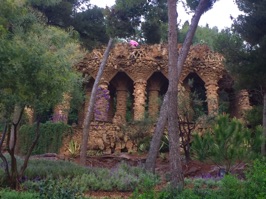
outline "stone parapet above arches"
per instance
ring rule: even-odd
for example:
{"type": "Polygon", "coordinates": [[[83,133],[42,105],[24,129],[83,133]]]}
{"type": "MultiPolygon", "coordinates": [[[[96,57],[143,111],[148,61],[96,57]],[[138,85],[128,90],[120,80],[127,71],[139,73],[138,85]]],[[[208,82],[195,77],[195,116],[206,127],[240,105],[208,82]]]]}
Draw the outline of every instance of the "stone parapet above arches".
{"type": "MultiPolygon", "coordinates": [[[[138,79],[142,79],[147,81],[150,76],[155,72],[160,72],[167,77],[168,75],[168,50],[166,44],[146,45],[140,45],[139,48],[132,48],[126,43],[117,43],[111,51],[109,56],[105,70],[103,76],[107,81],[111,81],[112,78],[119,72],[125,72],[133,81],[137,81],[138,79]]],[[[204,80],[206,76],[215,76],[215,80],[216,79],[223,74],[225,70],[223,64],[224,58],[219,54],[212,51],[205,45],[198,45],[194,46],[191,46],[188,56],[186,60],[184,69],[183,73],[195,72],[204,80]]],[[[77,70],[89,75],[95,78],[102,59],[105,48],[93,50],[90,54],[89,52],[84,59],[76,66],[77,70]]],[[[180,50],[181,45],[179,45],[180,50]]]]}

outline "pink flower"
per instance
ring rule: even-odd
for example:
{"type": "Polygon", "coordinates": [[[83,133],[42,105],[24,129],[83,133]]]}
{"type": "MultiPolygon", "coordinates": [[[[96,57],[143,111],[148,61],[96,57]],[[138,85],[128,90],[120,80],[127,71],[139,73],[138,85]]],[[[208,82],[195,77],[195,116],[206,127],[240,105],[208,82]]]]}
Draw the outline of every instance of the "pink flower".
{"type": "Polygon", "coordinates": [[[130,43],[131,47],[137,47],[139,45],[137,41],[133,40],[130,40],[129,45],[130,43]]]}

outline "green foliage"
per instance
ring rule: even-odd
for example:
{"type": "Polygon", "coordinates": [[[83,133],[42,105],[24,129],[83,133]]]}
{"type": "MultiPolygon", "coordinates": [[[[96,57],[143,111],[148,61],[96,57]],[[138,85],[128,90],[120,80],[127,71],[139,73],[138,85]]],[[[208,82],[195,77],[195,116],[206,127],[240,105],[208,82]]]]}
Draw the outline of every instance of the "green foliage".
{"type": "Polygon", "coordinates": [[[81,189],[78,184],[72,183],[70,179],[66,178],[60,178],[56,180],[48,178],[46,179],[40,183],[39,188],[39,198],[42,199],[47,199],[45,198],[54,199],[79,199],[83,198],[82,196],[81,189]]]}
{"type": "Polygon", "coordinates": [[[168,152],[169,150],[169,138],[168,134],[163,134],[161,141],[161,142],[159,150],[161,152],[168,152]]]}
{"type": "Polygon", "coordinates": [[[0,186],[4,186],[6,181],[6,175],[4,170],[2,169],[0,169],[0,186]]]}
{"type": "MultiPolygon", "coordinates": [[[[33,154],[54,153],[58,153],[60,148],[62,144],[63,137],[72,133],[72,129],[70,126],[60,122],[60,123],[47,122],[45,123],[40,124],[40,137],[38,142],[32,153],[33,154]]],[[[28,152],[27,151],[31,145],[35,137],[35,133],[36,125],[24,125],[20,128],[19,135],[19,152],[24,155],[28,152]]]]}
{"type": "Polygon", "coordinates": [[[61,100],[63,92],[68,92],[72,86],[72,82],[78,78],[72,67],[83,55],[78,42],[73,37],[73,29],[66,32],[57,28],[49,26],[45,26],[44,21],[40,13],[33,9],[28,7],[22,2],[14,1],[14,4],[6,4],[6,8],[13,12],[11,17],[2,13],[0,15],[7,22],[7,34],[0,37],[0,72],[2,75],[0,86],[1,94],[0,103],[3,103],[6,112],[10,114],[14,109],[14,104],[21,104],[22,107],[26,105],[33,107],[36,114],[40,114],[46,110],[51,108],[61,100]]]}
{"type": "Polygon", "coordinates": [[[266,197],[266,166],[265,168],[266,163],[265,158],[263,159],[258,159],[254,161],[252,165],[248,170],[246,173],[245,180],[240,180],[235,177],[231,175],[227,175],[223,178],[221,182],[222,182],[220,190],[220,194],[222,194],[222,198],[235,199],[239,199],[243,198],[250,199],[256,198],[257,199],[261,199],[266,197]]]}
{"type": "Polygon", "coordinates": [[[72,82],[73,83],[72,88],[70,92],[71,99],[70,104],[70,108],[68,118],[68,124],[72,125],[73,123],[77,124],[78,122],[78,113],[82,107],[83,102],[84,104],[85,98],[85,92],[83,86],[84,82],[87,81],[88,78],[81,78],[81,77],[72,82]]]}
{"type": "Polygon", "coordinates": [[[155,190],[149,187],[143,191],[135,190],[131,198],[138,199],[196,199],[243,199],[241,198],[250,199],[260,199],[265,198],[266,190],[266,174],[265,159],[260,160],[255,160],[252,167],[247,171],[246,175],[245,180],[241,180],[231,175],[227,175],[222,179],[201,178],[185,179],[186,184],[188,187],[181,191],[177,189],[173,189],[167,186],[167,187],[159,191],[155,191],[155,190]]]}
{"type": "MultiPolygon", "coordinates": [[[[198,0],[186,0],[187,6],[193,11],[195,11],[200,1],[198,0]]],[[[216,1],[217,0],[209,0],[205,9],[204,12],[206,12],[211,9],[216,1]]]]}
{"type": "Polygon", "coordinates": [[[157,20],[156,22],[146,22],[142,23],[142,29],[144,36],[146,39],[146,43],[149,44],[153,44],[160,43],[161,39],[161,36],[162,32],[161,34],[160,22],[159,24],[157,20]]]}
{"type": "Polygon", "coordinates": [[[137,146],[138,150],[138,151],[143,152],[148,152],[150,146],[151,136],[147,136],[145,137],[138,142],[138,148],[137,146]]]}
{"type": "Polygon", "coordinates": [[[60,160],[55,161],[51,160],[37,159],[33,159],[29,161],[29,164],[25,172],[25,175],[26,179],[30,180],[43,179],[50,177],[51,178],[56,179],[60,177],[68,177],[72,178],[76,176],[80,176],[88,171],[86,168],[71,162],[64,161],[60,160]]]}
{"type": "Polygon", "coordinates": [[[153,44],[167,41],[167,31],[168,23],[167,25],[168,20],[167,9],[167,2],[166,0],[162,0],[160,1],[151,1],[149,5],[147,6],[147,10],[144,14],[145,21],[141,23],[141,30],[143,34],[142,34],[147,44],[153,44]]]}
{"type": "Polygon", "coordinates": [[[42,6],[40,5],[45,6],[53,6],[58,4],[63,1],[61,0],[47,0],[43,1],[39,0],[27,0],[31,5],[36,6],[42,6]]]}
{"type": "MultiPolygon", "coordinates": [[[[193,45],[202,44],[200,45],[204,44],[207,45],[212,51],[215,47],[216,41],[219,34],[218,28],[217,27],[209,28],[207,24],[205,27],[201,26],[198,26],[192,41],[193,45]]],[[[186,21],[183,25],[181,29],[179,30],[179,34],[178,41],[181,43],[183,43],[185,39],[185,37],[188,31],[190,25],[188,21],[186,21]]]]}
{"type": "Polygon", "coordinates": [[[144,14],[147,9],[148,3],[146,0],[116,0],[116,4],[110,9],[106,9],[105,12],[107,21],[106,26],[107,24],[107,33],[112,37],[116,37],[127,38],[132,36],[136,34],[136,31],[135,31],[140,24],[142,15],[144,14]]]}
{"type": "MultiPolygon", "coordinates": [[[[140,190],[142,190],[148,186],[154,187],[159,181],[158,176],[151,173],[145,172],[142,168],[136,167],[131,167],[126,164],[122,164],[115,168],[110,169],[112,170],[101,168],[88,168],[82,167],[72,163],[61,161],[56,161],[34,160],[33,162],[31,161],[29,166],[27,169],[25,174],[30,181],[25,181],[23,184],[23,188],[27,190],[31,190],[38,191],[40,186],[45,186],[47,190],[51,183],[57,183],[50,181],[60,179],[63,177],[67,178],[61,183],[65,184],[69,183],[71,187],[79,187],[79,190],[83,192],[86,191],[95,191],[99,190],[106,191],[112,191],[116,190],[121,191],[133,191],[136,187],[140,190]]],[[[53,192],[53,188],[51,188],[51,192],[53,192]]]]}
{"type": "Polygon", "coordinates": [[[262,125],[262,113],[263,107],[259,105],[260,106],[253,106],[252,109],[246,111],[244,116],[245,120],[249,126],[253,129],[257,126],[260,125],[262,125]]]}
{"type": "Polygon", "coordinates": [[[20,192],[12,190],[7,189],[4,189],[0,190],[0,199],[19,199],[17,198],[22,199],[34,199],[38,198],[38,194],[37,193],[25,192],[20,192]]]}
{"type": "Polygon", "coordinates": [[[68,150],[71,156],[71,157],[75,157],[79,154],[80,146],[76,140],[75,142],[72,138],[69,144],[68,150]]]}
{"type": "Polygon", "coordinates": [[[240,181],[235,177],[231,175],[226,175],[222,180],[221,193],[223,193],[224,197],[230,199],[237,199],[246,198],[245,194],[244,196],[243,193],[243,182],[240,181]]]}
{"type": "Polygon", "coordinates": [[[244,190],[244,194],[245,198],[250,199],[255,198],[259,199],[266,198],[266,160],[265,158],[260,160],[259,159],[255,160],[252,166],[248,171],[246,174],[246,180],[244,190]]]}
{"type": "Polygon", "coordinates": [[[208,159],[209,159],[221,167],[225,167],[226,172],[231,172],[230,171],[233,166],[237,161],[241,161],[249,159],[251,154],[251,148],[249,144],[249,140],[251,139],[251,133],[248,129],[244,127],[242,123],[236,119],[230,119],[228,115],[220,115],[217,119],[217,124],[214,125],[212,130],[207,132],[202,136],[196,134],[191,148],[196,158],[202,161],[208,159]]]}
{"type": "Polygon", "coordinates": [[[246,41],[253,45],[255,45],[259,43],[264,39],[266,31],[266,26],[264,23],[260,23],[265,19],[266,15],[264,11],[265,11],[266,7],[266,2],[262,0],[261,1],[241,0],[237,0],[236,2],[238,6],[239,9],[245,13],[246,14],[239,15],[237,19],[234,22],[234,29],[241,34],[246,41]]]}
{"type": "Polygon", "coordinates": [[[73,22],[72,26],[79,32],[81,40],[86,48],[87,49],[91,50],[96,47],[99,47],[100,45],[108,43],[108,36],[106,30],[106,26],[104,16],[104,11],[102,8],[96,7],[90,8],[90,7],[82,12],[80,12],[76,13],[73,19],[73,22]]]}
{"type": "Polygon", "coordinates": [[[129,136],[131,140],[133,140],[138,146],[140,151],[143,151],[149,148],[149,142],[151,138],[149,134],[150,129],[153,127],[154,123],[153,119],[149,118],[145,118],[139,121],[134,121],[123,126],[122,127],[123,132],[129,136]]]}
{"type": "Polygon", "coordinates": [[[263,130],[262,126],[258,125],[260,126],[256,126],[255,128],[251,129],[251,138],[249,140],[249,144],[251,147],[251,149],[254,153],[255,151],[255,154],[259,155],[261,151],[261,146],[263,139],[265,139],[262,135],[263,130]]]}
{"type": "Polygon", "coordinates": [[[156,198],[156,194],[157,194],[155,190],[154,191],[154,186],[152,183],[151,185],[151,181],[147,181],[144,183],[144,187],[141,188],[141,189],[143,192],[140,191],[139,188],[135,189],[135,190],[132,195],[131,198],[134,199],[151,199],[156,198]]]}
{"type": "Polygon", "coordinates": [[[229,29],[222,31],[218,38],[217,43],[218,50],[223,54],[226,59],[226,65],[230,72],[234,76],[239,87],[246,89],[256,89],[265,91],[265,78],[266,71],[264,66],[265,56],[266,42],[265,36],[266,32],[266,28],[265,24],[260,22],[265,21],[266,15],[264,11],[266,7],[265,1],[238,0],[236,2],[240,10],[244,11],[244,14],[239,15],[234,21],[232,29],[230,31],[229,29]]]}

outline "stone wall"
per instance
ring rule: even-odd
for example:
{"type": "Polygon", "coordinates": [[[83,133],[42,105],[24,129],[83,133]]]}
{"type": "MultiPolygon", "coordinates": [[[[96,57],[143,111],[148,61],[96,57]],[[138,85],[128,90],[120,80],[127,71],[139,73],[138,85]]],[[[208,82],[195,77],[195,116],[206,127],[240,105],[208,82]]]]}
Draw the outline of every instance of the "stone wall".
{"type": "MultiPolygon", "coordinates": [[[[104,122],[92,122],[90,129],[88,145],[88,151],[97,151],[103,153],[103,154],[120,153],[123,151],[126,152],[137,152],[137,140],[132,139],[131,135],[127,128],[135,128],[131,127],[120,126],[112,123],[104,122]]],[[[74,128],[74,134],[65,138],[64,137],[63,146],[60,151],[61,155],[69,156],[69,146],[71,139],[75,140],[77,143],[81,143],[82,132],[82,128],[74,128]]],[[[150,128],[147,132],[143,132],[143,135],[146,135],[152,132],[150,128]]]]}

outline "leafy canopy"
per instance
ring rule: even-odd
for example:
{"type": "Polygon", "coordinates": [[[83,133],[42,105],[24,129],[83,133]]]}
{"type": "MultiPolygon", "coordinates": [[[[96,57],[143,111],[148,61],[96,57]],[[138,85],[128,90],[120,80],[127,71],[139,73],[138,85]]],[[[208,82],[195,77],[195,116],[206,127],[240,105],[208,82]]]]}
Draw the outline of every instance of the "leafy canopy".
{"type": "Polygon", "coordinates": [[[55,27],[45,25],[42,20],[40,13],[24,4],[14,3],[7,1],[4,6],[12,11],[13,17],[8,17],[1,13],[0,18],[5,19],[7,25],[5,29],[5,33],[0,36],[0,71],[1,75],[0,90],[0,103],[3,104],[7,112],[12,112],[14,104],[27,105],[35,107],[37,112],[52,107],[61,100],[63,92],[67,92],[71,86],[71,82],[78,77],[73,71],[72,66],[81,58],[83,54],[78,43],[73,37],[73,31],[66,32],[55,27]]]}

